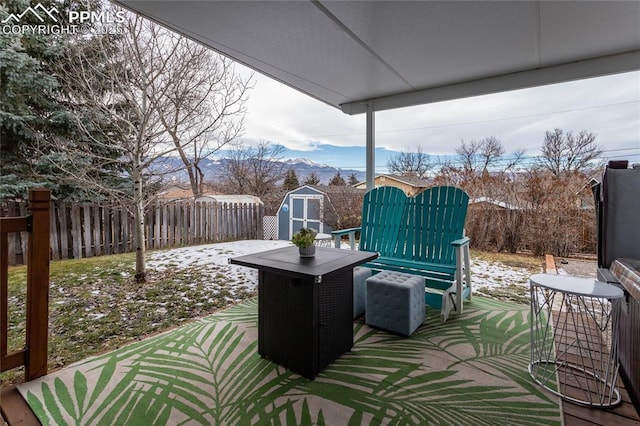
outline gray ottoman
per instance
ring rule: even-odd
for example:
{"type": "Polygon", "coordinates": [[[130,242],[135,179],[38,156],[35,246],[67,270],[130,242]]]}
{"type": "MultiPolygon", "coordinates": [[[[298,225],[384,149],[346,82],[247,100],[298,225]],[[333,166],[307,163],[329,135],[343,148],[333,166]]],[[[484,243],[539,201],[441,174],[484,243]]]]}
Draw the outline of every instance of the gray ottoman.
{"type": "Polygon", "coordinates": [[[370,277],[372,273],[371,269],[364,267],[355,267],[353,275],[353,317],[354,319],[362,315],[365,311],[366,279],[370,277]]]}
{"type": "Polygon", "coordinates": [[[366,313],[365,320],[368,325],[406,336],[411,335],[425,320],[425,286],[424,277],[391,271],[383,271],[366,279],[366,313]]]}

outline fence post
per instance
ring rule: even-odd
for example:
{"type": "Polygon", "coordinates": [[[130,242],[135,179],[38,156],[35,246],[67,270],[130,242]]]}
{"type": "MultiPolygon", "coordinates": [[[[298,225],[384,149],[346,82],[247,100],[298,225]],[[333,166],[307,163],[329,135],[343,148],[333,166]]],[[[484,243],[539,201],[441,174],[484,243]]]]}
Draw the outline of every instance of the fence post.
{"type": "Polygon", "coordinates": [[[31,214],[31,231],[29,235],[27,282],[26,320],[26,339],[27,353],[25,363],[25,380],[29,381],[47,374],[48,335],[49,265],[50,237],[50,210],[51,198],[50,191],[45,189],[32,189],[29,194],[29,210],[31,214]]]}
{"type": "MultiPolygon", "coordinates": [[[[256,223],[257,221],[257,234],[256,238],[259,239],[265,239],[264,236],[264,227],[263,229],[265,212],[264,204],[258,204],[257,209],[258,210],[256,223]]],[[[277,234],[276,236],[276,240],[278,238],[277,234]]],[[[276,219],[277,221],[277,216],[276,219]]]]}

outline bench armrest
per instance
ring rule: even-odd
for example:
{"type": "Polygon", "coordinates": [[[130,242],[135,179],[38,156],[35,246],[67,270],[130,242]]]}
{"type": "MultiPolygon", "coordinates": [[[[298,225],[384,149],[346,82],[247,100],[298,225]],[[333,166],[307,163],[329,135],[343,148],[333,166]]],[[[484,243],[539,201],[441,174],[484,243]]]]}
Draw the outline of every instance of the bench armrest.
{"type": "Polygon", "coordinates": [[[359,227],[354,227],[356,228],[351,228],[340,230],[332,231],[331,234],[333,236],[340,236],[347,235],[350,233],[359,231],[362,229],[359,227]]]}
{"type": "Polygon", "coordinates": [[[331,234],[334,241],[334,246],[339,249],[341,244],[340,240],[343,235],[348,235],[349,237],[350,246],[351,250],[355,250],[355,232],[358,232],[362,229],[359,227],[350,228],[341,230],[332,231],[331,234]]]}
{"type": "Polygon", "coordinates": [[[470,238],[468,237],[463,237],[463,238],[456,240],[453,241],[452,240],[451,245],[458,247],[465,245],[468,245],[470,242],[470,238]]]}

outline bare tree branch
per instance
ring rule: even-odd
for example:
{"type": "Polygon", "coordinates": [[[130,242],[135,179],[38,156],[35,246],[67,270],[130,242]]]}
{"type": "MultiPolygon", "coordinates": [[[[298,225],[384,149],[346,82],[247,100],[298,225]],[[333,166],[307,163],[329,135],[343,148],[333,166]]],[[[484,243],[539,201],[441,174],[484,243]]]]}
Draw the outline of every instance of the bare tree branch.
{"type": "Polygon", "coordinates": [[[281,162],[284,147],[280,145],[274,145],[267,141],[261,141],[256,148],[247,147],[241,143],[235,143],[225,164],[224,173],[224,184],[229,190],[237,193],[255,195],[261,198],[274,189],[277,182],[285,176],[285,164],[281,162]]]}
{"type": "Polygon", "coordinates": [[[435,165],[431,160],[430,156],[423,152],[422,148],[419,145],[414,152],[405,151],[389,159],[387,163],[387,167],[392,174],[397,174],[401,175],[409,173],[415,173],[418,177],[422,178],[426,177],[427,174],[435,165]]]}
{"type": "Polygon", "coordinates": [[[250,84],[235,75],[230,61],[218,57],[204,48],[135,15],[131,14],[124,26],[126,31],[117,37],[106,38],[78,36],[77,43],[71,43],[60,63],[58,73],[65,89],[69,104],[74,105],[75,120],[82,131],[83,139],[78,141],[61,141],[43,137],[43,143],[49,144],[50,160],[67,178],[82,182],[93,190],[132,205],[135,221],[136,279],[145,279],[145,260],[144,211],[162,177],[158,161],[173,153],[180,155],[191,180],[194,196],[202,193],[203,174],[198,163],[243,132],[244,105],[250,84]]]}
{"type": "Polygon", "coordinates": [[[583,130],[576,136],[570,131],[566,133],[562,130],[557,128],[553,131],[547,131],[541,148],[542,156],[538,163],[542,167],[550,172],[556,177],[567,176],[576,173],[583,173],[590,167],[599,166],[594,162],[602,154],[602,150],[596,142],[596,134],[583,130]]]}

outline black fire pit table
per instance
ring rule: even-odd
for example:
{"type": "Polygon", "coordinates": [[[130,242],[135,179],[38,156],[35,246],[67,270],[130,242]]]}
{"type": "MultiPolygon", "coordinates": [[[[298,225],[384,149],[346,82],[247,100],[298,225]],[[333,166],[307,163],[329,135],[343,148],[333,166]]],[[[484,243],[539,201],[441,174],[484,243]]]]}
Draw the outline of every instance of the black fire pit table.
{"type": "Polygon", "coordinates": [[[315,258],[300,258],[297,246],[292,246],[228,259],[230,263],[259,269],[259,280],[258,351],[261,356],[278,363],[312,380],[322,369],[353,347],[353,267],[377,258],[377,253],[322,247],[316,247],[315,258]]]}

